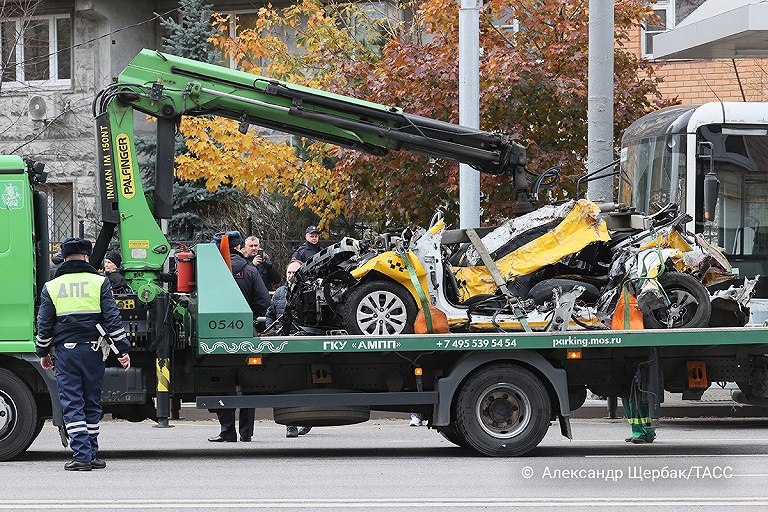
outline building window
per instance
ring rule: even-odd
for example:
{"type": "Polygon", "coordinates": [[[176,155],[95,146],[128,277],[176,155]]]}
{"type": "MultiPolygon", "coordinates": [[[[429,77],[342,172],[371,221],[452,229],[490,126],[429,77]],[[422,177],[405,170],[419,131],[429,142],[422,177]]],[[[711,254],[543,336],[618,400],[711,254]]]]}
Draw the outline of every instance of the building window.
{"type": "Polygon", "coordinates": [[[48,194],[48,215],[49,239],[52,245],[58,244],[66,238],[74,235],[74,216],[73,187],[72,183],[61,183],[57,184],[49,183],[40,188],[48,194]]]}
{"type": "Polygon", "coordinates": [[[2,60],[2,80],[5,85],[70,85],[72,66],[71,60],[72,32],[72,21],[68,15],[49,16],[21,18],[10,18],[0,21],[0,36],[2,60]]]}
{"type": "Polygon", "coordinates": [[[653,59],[653,37],[658,34],[674,28],[675,23],[674,6],[674,0],[663,1],[659,0],[653,4],[653,11],[658,19],[650,22],[645,26],[642,32],[642,50],[644,58],[653,59]]]}

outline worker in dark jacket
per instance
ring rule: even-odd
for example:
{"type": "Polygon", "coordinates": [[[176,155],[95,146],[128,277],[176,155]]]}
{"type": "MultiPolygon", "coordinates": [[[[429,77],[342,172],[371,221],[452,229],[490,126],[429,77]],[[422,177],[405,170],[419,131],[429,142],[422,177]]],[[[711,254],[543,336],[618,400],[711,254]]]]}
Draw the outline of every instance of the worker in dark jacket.
{"type": "Polygon", "coordinates": [[[122,273],[122,258],[119,252],[115,251],[110,251],[105,254],[103,267],[105,274],[109,279],[114,293],[120,294],[131,293],[133,292],[122,273]]]}
{"type": "Polygon", "coordinates": [[[320,235],[319,229],[315,226],[308,226],[305,231],[305,242],[297,248],[291,258],[304,262],[305,262],[312,258],[316,254],[320,252],[321,248],[319,243],[320,235]]]}
{"type": "MultiPolygon", "coordinates": [[[[254,322],[258,316],[264,316],[270,303],[269,293],[265,286],[257,269],[244,258],[240,251],[243,240],[239,231],[217,232],[213,241],[220,247],[222,237],[227,234],[230,250],[230,260],[234,278],[254,314],[254,322]]],[[[239,428],[235,429],[235,409],[220,409],[216,411],[220,424],[220,433],[216,436],[207,439],[211,442],[237,442],[237,430],[240,434],[240,440],[249,443],[252,439],[255,417],[255,408],[240,408],[239,415],[239,428]]]]}
{"type": "Polygon", "coordinates": [[[57,270],[55,278],[47,283],[41,293],[41,301],[37,321],[36,353],[40,358],[41,366],[46,370],[54,370],[53,356],[55,351],[55,372],[65,426],[73,453],[73,460],[65,465],[67,471],[87,471],[106,468],[106,462],[97,458],[99,425],[102,414],[100,399],[104,376],[104,361],[109,350],[105,340],[101,340],[95,324],[101,324],[114,341],[121,355],[118,360],[125,370],[130,368],[129,345],[118,308],[112,294],[109,280],[88,263],[93,247],[89,240],[78,238],[67,238],[61,245],[61,253],[64,261],[57,270]]]}
{"type": "Polygon", "coordinates": [[[258,270],[264,284],[268,290],[272,290],[279,284],[281,280],[279,272],[275,269],[268,254],[261,249],[259,237],[254,236],[250,236],[245,239],[242,250],[243,257],[258,270]]]}
{"type": "Polygon", "coordinates": [[[214,237],[214,243],[220,247],[221,238],[225,233],[228,237],[230,250],[230,260],[232,267],[232,273],[238,286],[243,294],[253,313],[254,318],[264,316],[271,301],[269,293],[257,269],[244,258],[241,252],[241,248],[243,239],[239,231],[219,232],[214,237]]]}
{"type": "MultiPolygon", "coordinates": [[[[278,288],[273,294],[271,304],[266,314],[266,323],[268,327],[275,322],[284,312],[286,305],[288,283],[301,266],[302,263],[298,260],[292,260],[286,268],[286,283],[278,288]]],[[[286,437],[293,438],[309,433],[312,427],[299,427],[292,425],[286,425],[286,437]]]]}
{"type": "MultiPolygon", "coordinates": [[[[271,303],[266,313],[266,323],[267,327],[271,326],[282,315],[285,310],[287,297],[287,288],[288,282],[298,270],[301,266],[302,262],[298,260],[292,260],[286,268],[286,283],[279,287],[272,296],[271,303]]],[[[275,331],[279,331],[280,327],[275,326],[272,330],[275,331]]]]}

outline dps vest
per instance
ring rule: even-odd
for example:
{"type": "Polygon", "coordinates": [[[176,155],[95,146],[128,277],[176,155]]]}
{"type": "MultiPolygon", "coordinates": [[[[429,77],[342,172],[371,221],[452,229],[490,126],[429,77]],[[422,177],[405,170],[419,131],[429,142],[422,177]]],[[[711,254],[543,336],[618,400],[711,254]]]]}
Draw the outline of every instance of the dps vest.
{"type": "Polygon", "coordinates": [[[47,291],[55,307],[57,316],[64,316],[74,314],[97,314],[101,312],[100,300],[101,290],[105,277],[100,275],[85,273],[74,273],[60,276],[46,284],[47,291]]]}

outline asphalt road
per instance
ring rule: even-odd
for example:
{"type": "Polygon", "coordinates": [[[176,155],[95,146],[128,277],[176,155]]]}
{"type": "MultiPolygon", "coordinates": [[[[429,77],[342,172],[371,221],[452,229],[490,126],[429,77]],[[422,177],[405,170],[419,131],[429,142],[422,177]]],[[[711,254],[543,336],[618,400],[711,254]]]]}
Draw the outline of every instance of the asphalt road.
{"type": "Polygon", "coordinates": [[[284,438],[284,428],[269,421],[258,421],[252,443],[211,444],[205,439],[219,431],[216,421],[178,421],[173,428],[155,429],[151,423],[103,422],[101,432],[101,455],[108,463],[106,470],[78,473],[64,472],[63,465],[71,456],[59,443],[56,429],[49,423],[29,450],[17,460],[0,464],[0,509],[32,510],[42,508],[96,510],[132,509],[153,510],[285,509],[364,510],[558,510],[600,506],[600,510],[625,510],[629,504],[642,504],[645,510],[676,510],[684,508],[702,510],[768,510],[768,420],[762,419],[717,419],[663,420],[654,445],[634,445],[623,442],[629,431],[625,420],[579,419],[573,421],[574,440],[567,440],[554,425],[538,448],[528,457],[500,459],[479,457],[455,447],[427,427],[409,427],[407,420],[376,420],[354,426],[317,428],[297,440],[284,438]]]}

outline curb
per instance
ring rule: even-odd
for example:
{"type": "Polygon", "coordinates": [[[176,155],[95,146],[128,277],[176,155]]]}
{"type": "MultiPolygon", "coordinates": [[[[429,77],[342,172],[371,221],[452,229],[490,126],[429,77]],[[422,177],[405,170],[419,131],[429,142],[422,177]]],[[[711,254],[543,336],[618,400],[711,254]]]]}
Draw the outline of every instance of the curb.
{"type": "MultiPolygon", "coordinates": [[[[667,399],[661,406],[661,418],[748,418],[763,417],[768,418],[768,408],[747,405],[738,403],[731,400],[727,401],[703,402],[683,401],[679,399],[667,399]]],[[[606,400],[587,400],[582,407],[571,413],[571,419],[615,419],[610,416],[606,400]]],[[[620,399],[616,411],[616,418],[624,419],[624,413],[620,399]]]]}
{"type": "MultiPolygon", "coordinates": [[[[729,389],[712,388],[706,392],[701,401],[682,400],[679,395],[665,393],[665,399],[661,406],[661,418],[768,418],[768,407],[752,406],[739,403],[732,400],[729,389]]],[[[603,399],[589,399],[578,409],[571,412],[571,419],[624,419],[624,412],[619,399],[614,418],[609,415],[607,400],[603,399]]],[[[171,420],[176,421],[217,421],[216,413],[203,409],[197,409],[194,403],[182,404],[180,418],[171,420]]],[[[403,420],[410,420],[410,413],[371,410],[371,420],[384,420],[388,419],[403,420]]],[[[273,412],[271,408],[256,408],[255,413],[257,420],[273,421],[273,412]]]]}

